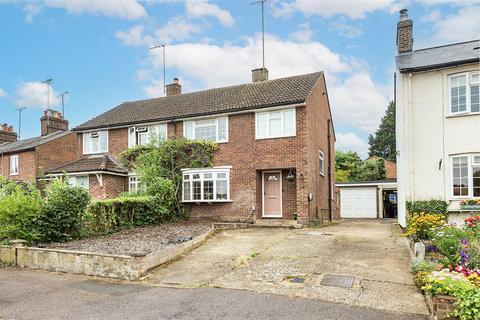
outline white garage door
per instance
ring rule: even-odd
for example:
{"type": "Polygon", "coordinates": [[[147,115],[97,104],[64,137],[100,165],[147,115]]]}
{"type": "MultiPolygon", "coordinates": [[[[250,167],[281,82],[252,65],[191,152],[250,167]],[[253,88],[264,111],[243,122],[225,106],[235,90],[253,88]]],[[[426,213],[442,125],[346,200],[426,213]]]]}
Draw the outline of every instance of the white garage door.
{"type": "Polygon", "coordinates": [[[377,196],[376,198],[377,191],[375,187],[359,187],[357,188],[342,188],[340,191],[340,213],[342,218],[377,218],[377,196]]]}

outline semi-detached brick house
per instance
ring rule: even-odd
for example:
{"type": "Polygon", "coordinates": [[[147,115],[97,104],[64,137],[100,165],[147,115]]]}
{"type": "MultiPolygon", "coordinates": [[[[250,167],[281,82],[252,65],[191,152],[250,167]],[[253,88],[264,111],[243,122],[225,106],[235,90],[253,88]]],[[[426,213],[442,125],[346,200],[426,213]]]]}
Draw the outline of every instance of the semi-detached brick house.
{"type": "Polygon", "coordinates": [[[73,182],[88,186],[92,194],[98,198],[112,197],[124,191],[137,189],[138,183],[134,173],[121,168],[117,161],[121,152],[134,145],[148,143],[152,135],[161,139],[179,137],[217,141],[220,147],[214,154],[214,168],[184,169],[183,174],[183,201],[191,204],[191,216],[195,218],[205,218],[221,221],[249,221],[259,218],[275,218],[292,219],[296,215],[301,223],[316,220],[324,221],[334,218],[333,197],[334,165],[334,134],[324,74],[320,72],[272,80],[266,80],[268,73],[266,69],[256,69],[252,75],[253,83],[182,94],[178,79],[168,86],[166,97],[124,103],[74,128],[83,157],[79,160],[48,171],[49,175],[58,175],[68,171],[73,182]]]}
{"type": "Polygon", "coordinates": [[[52,110],[45,110],[43,115],[40,120],[41,124],[41,136],[28,139],[17,140],[17,136],[12,127],[6,124],[0,125],[0,176],[11,180],[27,182],[34,182],[43,176],[44,172],[49,169],[60,165],[78,158],[76,133],[68,130],[68,123],[59,112],[52,110]]]}

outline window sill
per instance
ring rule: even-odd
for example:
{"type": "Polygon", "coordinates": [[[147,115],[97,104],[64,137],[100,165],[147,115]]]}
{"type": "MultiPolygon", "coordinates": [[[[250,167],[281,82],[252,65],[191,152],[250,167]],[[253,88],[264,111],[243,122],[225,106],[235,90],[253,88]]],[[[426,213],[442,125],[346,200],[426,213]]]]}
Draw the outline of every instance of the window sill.
{"type": "Polygon", "coordinates": [[[193,203],[198,204],[205,203],[209,204],[216,203],[230,203],[234,201],[229,199],[228,199],[226,200],[209,200],[211,201],[205,200],[191,200],[186,201],[184,200],[180,202],[184,203],[193,203]]]}
{"type": "Polygon", "coordinates": [[[448,118],[453,118],[462,117],[475,116],[479,116],[480,114],[480,112],[468,112],[470,113],[466,113],[450,114],[445,117],[448,118]]]}
{"type": "Polygon", "coordinates": [[[10,173],[9,176],[18,176],[19,174],[18,173],[14,174],[10,173]]]}
{"type": "Polygon", "coordinates": [[[98,155],[108,153],[108,149],[107,151],[91,152],[92,153],[83,152],[83,155],[98,155]]]}
{"type": "Polygon", "coordinates": [[[296,137],[296,133],[295,135],[280,136],[272,137],[255,137],[255,140],[261,140],[274,139],[289,138],[296,137]]]}

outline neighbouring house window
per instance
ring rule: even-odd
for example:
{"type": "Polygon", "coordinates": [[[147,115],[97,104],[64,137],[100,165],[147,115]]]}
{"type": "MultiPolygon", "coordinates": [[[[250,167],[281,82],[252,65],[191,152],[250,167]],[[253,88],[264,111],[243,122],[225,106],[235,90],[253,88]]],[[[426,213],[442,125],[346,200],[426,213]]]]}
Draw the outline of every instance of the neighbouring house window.
{"type": "Polygon", "coordinates": [[[10,157],[10,175],[18,175],[19,171],[19,160],[18,155],[13,155],[11,156],[10,157]]]}
{"type": "Polygon", "coordinates": [[[256,139],[260,139],[281,137],[296,136],[296,121],[295,108],[282,110],[266,112],[262,112],[256,113],[256,139]]]}
{"type": "Polygon", "coordinates": [[[216,202],[227,201],[230,199],[229,190],[229,169],[210,168],[206,169],[201,169],[183,170],[183,202],[216,202]]]}
{"type": "Polygon", "coordinates": [[[89,132],[83,133],[83,153],[86,154],[101,153],[108,152],[108,131],[98,131],[94,132],[89,132]]]}
{"type": "Polygon", "coordinates": [[[472,72],[470,73],[465,73],[457,75],[453,75],[449,77],[449,88],[450,110],[451,114],[464,113],[471,113],[480,112],[480,73],[476,72],[472,72]]]}
{"type": "Polygon", "coordinates": [[[129,192],[132,193],[144,192],[146,191],[146,187],[145,183],[141,182],[138,178],[137,176],[129,176],[129,192]]]}
{"type": "Polygon", "coordinates": [[[153,141],[161,141],[166,140],[167,136],[167,124],[158,124],[156,125],[148,125],[142,126],[140,125],[129,128],[129,147],[133,147],[137,145],[145,145],[153,141]]]}
{"type": "Polygon", "coordinates": [[[319,174],[323,176],[324,174],[324,153],[321,151],[319,151],[319,174]]]}
{"type": "Polygon", "coordinates": [[[207,141],[222,142],[228,142],[228,117],[223,117],[219,118],[207,119],[202,120],[188,121],[183,122],[183,131],[184,137],[189,139],[196,140],[202,139],[207,141]]]}
{"type": "Polygon", "coordinates": [[[76,186],[84,188],[88,190],[89,188],[89,176],[87,175],[85,176],[70,176],[68,179],[69,184],[73,186],[76,186]]]}
{"type": "Polygon", "coordinates": [[[480,154],[475,154],[473,155],[465,155],[455,156],[451,158],[452,164],[452,179],[453,197],[480,197],[480,154]]]}

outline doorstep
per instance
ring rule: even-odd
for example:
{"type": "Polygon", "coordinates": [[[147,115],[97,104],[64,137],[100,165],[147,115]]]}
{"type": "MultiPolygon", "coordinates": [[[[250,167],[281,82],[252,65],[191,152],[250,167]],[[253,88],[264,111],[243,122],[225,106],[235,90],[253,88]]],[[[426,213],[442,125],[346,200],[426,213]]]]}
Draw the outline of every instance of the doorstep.
{"type": "Polygon", "coordinates": [[[254,223],[249,226],[249,227],[254,228],[282,228],[295,229],[299,229],[303,228],[303,224],[299,224],[297,220],[277,219],[256,219],[254,223]]]}

